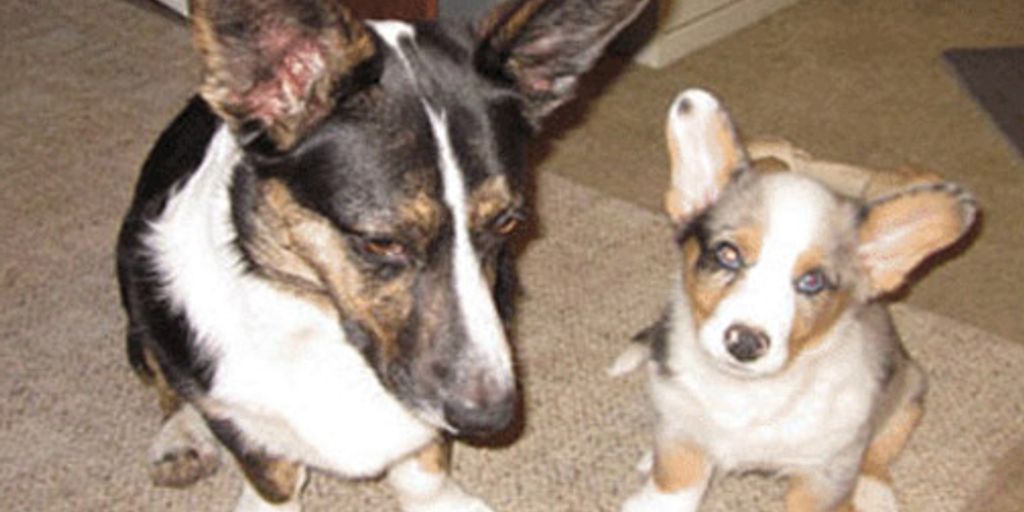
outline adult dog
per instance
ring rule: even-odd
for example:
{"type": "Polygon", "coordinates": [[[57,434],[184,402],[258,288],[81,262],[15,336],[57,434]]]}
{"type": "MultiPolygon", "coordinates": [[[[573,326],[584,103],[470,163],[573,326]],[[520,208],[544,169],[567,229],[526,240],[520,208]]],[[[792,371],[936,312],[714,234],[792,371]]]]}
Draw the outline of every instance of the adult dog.
{"type": "Polygon", "coordinates": [[[465,493],[447,475],[446,434],[482,436],[504,430],[517,413],[518,392],[506,330],[515,280],[505,240],[524,216],[524,144],[541,119],[569,98],[579,75],[591,67],[611,38],[639,12],[645,0],[530,0],[498,7],[475,28],[437,23],[361,22],[335,0],[197,0],[191,3],[193,34],[204,68],[201,91],[163,134],[145,164],[118,243],[118,272],[128,321],[128,353],[134,367],[158,392],[165,420],[149,456],[155,483],[185,487],[217,469],[221,445],[229,450],[247,477],[237,510],[297,510],[307,466],[350,478],[387,473],[405,511],[489,511],[487,505],[465,493]]]}

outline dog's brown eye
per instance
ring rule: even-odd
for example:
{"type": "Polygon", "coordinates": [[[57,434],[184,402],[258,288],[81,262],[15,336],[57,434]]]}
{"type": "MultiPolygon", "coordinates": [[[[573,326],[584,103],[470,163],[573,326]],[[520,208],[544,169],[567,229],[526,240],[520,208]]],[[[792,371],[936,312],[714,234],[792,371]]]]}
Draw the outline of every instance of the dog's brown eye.
{"type": "Polygon", "coordinates": [[[805,295],[812,296],[824,290],[829,284],[828,279],[821,269],[814,269],[800,276],[795,283],[795,287],[797,291],[805,295]]]}
{"type": "Polygon", "coordinates": [[[737,247],[731,243],[727,242],[722,242],[715,246],[714,253],[715,260],[720,266],[731,271],[738,271],[744,264],[742,255],[737,247]]]}
{"type": "Polygon", "coordinates": [[[524,217],[523,216],[522,212],[515,209],[509,209],[490,222],[491,224],[493,232],[499,235],[508,235],[518,228],[524,217]]]}
{"type": "Polygon", "coordinates": [[[362,240],[362,247],[366,253],[381,258],[391,260],[397,260],[405,257],[406,253],[406,247],[398,242],[390,239],[382,238],[371,238],[362,240]]]}
{"type": "Polygon", "coordinates": [[[500,221],[495,227],[495,231],[500,234],[505,235],[512,233],[520,224],[520,220],[517,218],[512,216],[508,216],[500,221]]]}

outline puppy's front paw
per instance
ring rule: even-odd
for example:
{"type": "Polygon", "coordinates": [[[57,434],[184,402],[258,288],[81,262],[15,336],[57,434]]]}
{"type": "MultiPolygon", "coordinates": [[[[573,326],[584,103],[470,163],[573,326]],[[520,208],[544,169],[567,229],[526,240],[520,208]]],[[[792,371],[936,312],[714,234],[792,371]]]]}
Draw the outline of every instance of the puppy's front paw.
{"type": "Polygon", "coordinates": [[[149,451],[149,473],[155,485],[180,488],[188,486],[216,472],[220,464],[220,448],[200,415],[190,406],[184,406],[164,423],[149,451]]]}
{"type": "Polygon", "coordinates": [[[855,506],[858,511],[870,512],[899,512],[899,507],[897,499],[890,484],[881,480],[876,479],[866,475],[862,475],[859,479],[854,495],[853,501],[855,506]]]}
{"type": "Polygon", "coordinates": [[[648,482],[642,489],[624,502],[620,512],[696,512],[700,504],[701,494],[700,489],[691,489],[672,494],[660,492],[652,482],[648,482]]]}

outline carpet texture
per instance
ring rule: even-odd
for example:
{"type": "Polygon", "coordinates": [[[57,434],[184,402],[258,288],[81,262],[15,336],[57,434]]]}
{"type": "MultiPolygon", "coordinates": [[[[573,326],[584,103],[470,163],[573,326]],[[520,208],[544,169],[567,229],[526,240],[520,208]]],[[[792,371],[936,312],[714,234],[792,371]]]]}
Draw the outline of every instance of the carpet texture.
{"type": "MultiPolygon", "coordinates": [[[[113,276],[113,248],[117,225],[128,204],[138,167],[156,136],[191,93],[199,78],[184,26],[128,0],[8,0],[0,6],[0,151],[0,396],[0,510],[62,511],[229,510],[239,483],[230,463],[216,477],[184,492],[153,488],[145,473],[145,452],[158,425],[154,398],[136,382],[123,356],[123,322],[113,276]]],[[[651,419],[639,374],[612,382],[602,373],[632,333],[654,317],[662,302],[673,256],[665,223],[657,216],[544,171],[537,184],[541,231],[520,260],[526,287],[518,336],[528,402],[526,430],[517,444],[497,450],[458,448],[456,475],[503,512],[610,510],[642,481],[631,468],[646,446],[651,419]]],[[[915,308],[898,307],[897,319],[910,348],[932,375],[932,393],[924,423],[896,468],[896,479],[908,511],[960,511],[981,489],[988,471],[1021,451],[1005,453],[1014,443],[1024,442],[1023,348],[991,334],[915,308]]],[[[607,167],[637,182],[639,174],[623,172],[644,165],[643,154],[663,154],[659,120],[649,134],[636,128],[661,119],[663,106],[677,89],[664,75],[633,71],[621,85],[657,98],[653,107],[629,94],[633,124],[622,124],[600,107],[581,125],[595,163],[580,157],[546,159],[548,168],[581,162],[590,174],[607,167]],[[641,152],[592,150],[622,137],[656,145],[641,152]],[[633,86],[636,76],[667,89],[633,86]]],[[[394,510],[395,503],[379,484],[351,485],[317,475],[307,490],[309,510],[394,510]]],[[[729,478],[714,486],[710,510],[780,510],[778,483],[754,477],[729,478]]],[[[944,144],[936,157],[981,161],[988,205],[1004,193],[1014,195],[1015,167],[986,163],[991,147],[951,156],[957,144],[944,144]]],[[[846,2],[807,1],[807,7],[792,11],[827,20],[846,19],[846,2]]],[[[1015,244],[982,262],[1003,281],[1018,249],[1015,244]]],[[[979,280],[985,292],[955,293],[959,302],[987,297],[995,283],[979,280]]],[[[884,133],[900,151],[920,133],[884,133]]],[[[989,218],[989,227],[1020,221],[997,210],[989,218]]],[[[771,100],[743,109],[758,112],[792,105],[771,100]]],[[[741,97],[751,81],[734,79],[737,91],[722,91],[728,97],[741,97]]],[[[790,76],[794,58],[759,61],[788,65],[775,76],[790,76]]],[[[873,140],[865,132],[849,138],[843,129],[843,141],[873,140]]],[[[719,69],[699,58],[692,64],[702,70],[719,69]]],[[[970,111],[947,117],[959,127],[970,111]]],[[[735,53],[756,55],[754,43],[735,53]]],[[[787,133],[794,140],[809,140],[809,134],[787,133]]],[[[998,240],[1012,239],[1015,231],[1005,230],[998,240]]],[[[977,24],[978,31],[992,32],[991,24],[977,24]]],[[[873,155],[855,146],[848,153],[873,155]]],[[[736,77],[736,64],[722,73],[736,77]]],[[[698,73],[683,67],[690,81],[698,73]]],[[[836,33],[827,23],[821,33],[836,33]]]]}
{"type": "Polygon", "coordinates": [[[964,85],[1023,157],[1024,155],[1024,46],[1019,47],[954,49],[943,52],[943,56],[952,66],[964,85]]]}
{"type": "MultiPolygon", "coordinates": [[[[517,443],[501,449],[457,447],[456,475],[500,510],[517,512],[610,510],[642,481],[632,468],[645,448],[652,416],[644,400],[640,373],[613,381],[602,373],[633,333],[654,317],[662,302],[674,257],[666,224],[658,216],[550,174],[538,182],[539,235],[525,249],[520,264],[526,289],[517,336],[527,398],[526,428],[517,443]]],[[[51,228],[31,230],[39,240],[61,239],[51,261],[16,257],[19,274],[52,275],[45,286],[22,286],[3,294],[1,312],[7,342],[0,349],[4,412],[0,432],[0,510],[230,510],[240,478],[232,467],[186,492],[153,488],[146,477],[144,453],[157,426],[156,402],[133,378],[122,354],[122,322],[110,269],[114,220],[61,235],[51,228]]],[[[907,307],[898,307],[895,315],[911,351],[929,371],[933,383],[925,421],[896,467],[895,479],[908,511],[957,511],[979,489],[1000,450],[1023,436],[1024,392],[1015,379],[1024,372],[1024,349],[957,322],[907,307]]],[[[316,475],[306,491],[309,510],[393,510],[396,506],[384,486],[374,483],[355,485],[316,475]]],[[[712,488],[710,510],[780,510],[780,483],[750,476],[725,478],[712,488]]]]}

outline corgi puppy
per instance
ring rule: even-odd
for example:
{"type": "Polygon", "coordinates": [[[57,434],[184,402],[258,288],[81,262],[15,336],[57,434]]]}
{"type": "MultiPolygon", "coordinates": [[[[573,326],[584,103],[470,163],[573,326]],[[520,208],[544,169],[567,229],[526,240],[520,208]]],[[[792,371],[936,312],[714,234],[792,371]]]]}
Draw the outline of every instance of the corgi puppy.
{"type": "Polygon", "coordinates": [[[478,23],[359,21],[339,0],[191,0],[192,27],[204,74],[199,93],[161,136],[144,165],[117,245],[118,275],[127,322],[127,356],[138,374],[156,390],[164,419],[149,454],[149,470],[155,484],[184,488],[216,471],[224,448],[245,474],[238,511],[299,511],[301,490],[309,467],[347,479],[386,475],[403,510],[419,512],[483,512],[491,509],[448,478],[448,439],[464,437],[494,437],[515,424],[521,401],[507,329],[517,285],[508,240],[526,210],[526,145],[541,120],[570,97],[580,75],[593,65],[611,39],[640,12],[647,0],[527,0],[503,4],[478,23]]]}
{"type": "Polygon", "coordinates": [[[959,186],[941,182],[921,183],[867,202],[840,196],[813,179],[790,172],[761,173],[754,170],[729,116],[715,97],[702,90],[686,90],[671,104],[667,129],[673,174],[665,205],[674,224],[681,256],[664,317],[618,359],[609,371],[616,376],[648,361],[650,393],[657,415],[651,474],[643,487],[623,504],[623,512],[695,512],[715,472],[759,470],[788,477],[787,510],[793,512],[848,510],[892,511],[897,509],[889,468],[920,420],[927,386],[925,374],[904,350],[882,298],[900,288],[922,260],[961,239],[976,218],[975,200],[959,186]]]}

